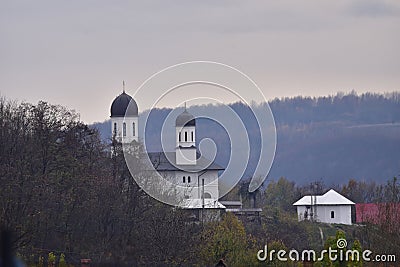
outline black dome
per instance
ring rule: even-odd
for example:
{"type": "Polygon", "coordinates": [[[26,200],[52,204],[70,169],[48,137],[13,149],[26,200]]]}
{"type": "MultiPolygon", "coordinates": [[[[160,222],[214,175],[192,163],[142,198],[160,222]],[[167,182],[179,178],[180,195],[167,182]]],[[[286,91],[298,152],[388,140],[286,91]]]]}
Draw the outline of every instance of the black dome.
{"type": "Polygon", "coordinates": [[[179,115],[176,119],[176,127],[189,126],[195,126],[195,119],[193,115],[187,112],[186,108],[185,111],[179,115]]]}
{"type": "Polygon", "coordinates": [[[124,92],[115,98],[111,106],[111,117],[115,117],[134,116],[138,116],[138,108],[137,104],[133,98],[129,95],[124,92]]]}

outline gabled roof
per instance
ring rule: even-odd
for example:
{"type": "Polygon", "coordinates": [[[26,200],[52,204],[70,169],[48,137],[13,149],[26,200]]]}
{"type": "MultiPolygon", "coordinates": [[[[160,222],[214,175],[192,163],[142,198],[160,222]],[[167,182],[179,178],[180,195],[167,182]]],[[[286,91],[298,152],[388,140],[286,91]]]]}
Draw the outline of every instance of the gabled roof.
{"type": "Polygon", "coordinates": [[[345,197],[335,191],[335,190],[331,189],[323,195],[319,196],[312,196],[308,195],[303,197],[292,205],[297,206],[304,206],[311,205],[311,196],[313,200],[313,205],[352,205],[356,204],[345,197]]]}
{"type": "MultiPolygon", "coordinates": [[[[171,171],[180,170],[178,165],[176,163],[176,152],[149,152],[148,155],[152,163],[154,168],[158,171],[171,171]]],[[[214,170],[224,170],[224,168],[214,162],[212,162],[204,157],[197,154],[198,158],[197,159],[197,165],[181,165],[186,170],[191,171],[214,170]]]]}

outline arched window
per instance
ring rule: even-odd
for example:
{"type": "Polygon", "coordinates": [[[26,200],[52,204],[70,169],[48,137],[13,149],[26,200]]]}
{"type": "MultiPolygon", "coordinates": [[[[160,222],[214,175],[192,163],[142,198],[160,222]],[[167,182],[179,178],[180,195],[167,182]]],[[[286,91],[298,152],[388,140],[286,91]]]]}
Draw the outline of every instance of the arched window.
{"type": "Polygon", "coordinates": [[[132,131],[134,137],[136,134],[135,124],[133,121],[132,126],[132,131]]]}
{"type": "Polygon", "coordinates": [[[114,135],[117,135],[117,123],[114,123],[114,130],[113,131],[114,135]]]}
{"type": "Polygon", "coordinates": [[[191,140],[193,143],[194,139],[194,135],[192,130],[191,135],[191,140]]]}
{"type": "Polygon", "coordinates": [[[183,183],[187,182],[185,180],[185,176],[183,176],[183,183]]]}
{"type": "Polygon", "coordinates": [[[181,142],[181,132],[179,132],[179,142],[181,142]]]}
{"type": "Polygon", "coordinates": [[[125,138],[126,134],[126,124],[124,121],[123,126],[123,135],[125,138]]]}
{"type": "Polygon", "coordinates": [[[187,135],[187,131],[185,131],[185,142],[187,142],[188,136],[187,135]]]}
{"type": "Polygon", "coordinates": [[[211,198],[211,194],[209,192],[205,192],[203,196],[205,199],[210,199],[211,198]]]}
{"type": "Polygon", "coordinates": [[[334,211],[331,211],[331,218],[334,218],[335,214],[334,215],[334,211]]]}
{"type": "Polygon", "coordinates": [[[188,176],[188,183],[192,182],[191,181],[191,177],[189,176],[188,176]]]}

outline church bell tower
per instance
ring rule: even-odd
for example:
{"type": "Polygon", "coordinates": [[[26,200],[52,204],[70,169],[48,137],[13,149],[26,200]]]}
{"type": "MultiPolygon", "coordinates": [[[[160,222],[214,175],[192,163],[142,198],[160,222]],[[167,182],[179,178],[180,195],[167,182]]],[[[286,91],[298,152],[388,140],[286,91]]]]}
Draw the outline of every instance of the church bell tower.
{"type": "Polygon", "coordinates": [[[111,108],[111,130],[112,138],[121,143],[130,143],[134,141],[138,142],[138,108],[137,104],[133,98],[125,92],[125,82],[123,82],[123,91],[120,95],[116,97],[112,103],[111,108]]]}
{"type": "Polygon", "coordinates": [[[195,131],[196,124],[194,116],[188,112],[185,104],[185,108],[184,112],[179,115],[176,119],[176,165],[196,165],[197,161],[195,141],[196,134],[195,131]]]}

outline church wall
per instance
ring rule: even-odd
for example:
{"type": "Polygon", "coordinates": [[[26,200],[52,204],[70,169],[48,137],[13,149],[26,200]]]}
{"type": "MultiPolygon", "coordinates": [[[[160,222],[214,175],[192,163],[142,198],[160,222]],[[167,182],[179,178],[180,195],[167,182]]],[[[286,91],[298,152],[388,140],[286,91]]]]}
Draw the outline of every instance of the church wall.
{"type": "Polygon", "coordinates": [[[117,123],[117,130],[116,139],[119,141],[123,141],[127,143],[129,143],[133,141],[133,140],[138,141],[138,117],[112,117],[111,120],[111,126],[112,136],[114,136],[114,123],[117,123]],[[123,131],[124,133],[123,127],[123,123],[125,122],[126,124],[126,135],[127,136],[123,137],[123,131]],[[133,123],[135,123],[135,131],[133,128],[133,123]]]}
{"type": "Polygon", "coordinates": [[[177,149],[176,152],[176,163],[180,165],[195,165],[196,163],[196,148],[188,148],[184,149],[177,149]]]}
{"type": "Polygon", "coordinates": [[[195,127],[193,126],[187,126],[183,127],[176,127],[176,144],[177,148],[179,145],[186,147],[196,146],[195,145],[196,136],[195,131],[195,127]],[[185,142],[185,131],[187,134],[187,138],[185,142]],[[181,139],[179,142],[179,133],[181,133],[181,139]],[[193,140],[192,137],[192,132],[193,134],[193,140]]]}
{"type": "Polygon", "coordinates": [[[219,198],[218,187],[218,171],[216,170],[209,170],[204,173],[204,174],[200,176],[200,184],[201,186],[202,182],[201,180],[204,179],[205,188],[204,190],[205,194],[208,193],[210,194],[212,199],[217,199],[219,198]]]}
{"type": "MultiPolygon", "coordinates": [[[[185,195],[189,196],[189,197],[194,199],[198,199],[202,198],[202,179],[204,179],[205,188],[204,189],[205,194],[208,193],[210,194],[212,199],[218,199],[218,171],[214,170],[208,170],[199,177],[199,173],[194,172],[174,171],[164,171],[163,176],[167,178],[172,180],[172,182],[178,185],[186,187],[185,195]],[[185,182],[183,182],[183,178],[185,175],[185,182]],[[188,178],[190,175],[190,184],[188,178]]],[[[199,172],[203,173],[203,171],[199,172]]]]}

